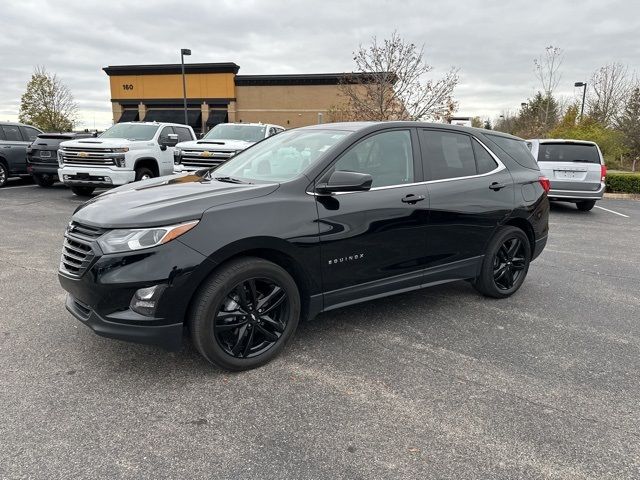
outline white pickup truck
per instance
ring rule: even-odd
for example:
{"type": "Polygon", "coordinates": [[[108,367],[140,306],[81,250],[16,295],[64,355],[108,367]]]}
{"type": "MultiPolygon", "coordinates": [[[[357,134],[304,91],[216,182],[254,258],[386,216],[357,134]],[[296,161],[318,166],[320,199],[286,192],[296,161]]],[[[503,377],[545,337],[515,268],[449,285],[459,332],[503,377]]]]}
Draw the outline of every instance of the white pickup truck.
{"type": "Polygon", "coordinates": [[[216,126],[205,135],[202,139],[195,141],[182,142],[176,145],[174,152],[175,158],[175,172],[192,171],[219,166],[237,153],[262,140],[285,130],[282,126],[258,123],[224,123],[216,126]]]}
{"type": "Polygon", "coordinates": [[[76,195],[86,196],[92,194],[95,188],[116,186],[143,179],[174,174],[174,147],[179,142],[194,140],[196,137],[191,127],[179,124],[150,122],[123,122],[113,126],[97,137],[61,142],[58,152],[58,177],[64,184],[69,186],[76,195]]]}

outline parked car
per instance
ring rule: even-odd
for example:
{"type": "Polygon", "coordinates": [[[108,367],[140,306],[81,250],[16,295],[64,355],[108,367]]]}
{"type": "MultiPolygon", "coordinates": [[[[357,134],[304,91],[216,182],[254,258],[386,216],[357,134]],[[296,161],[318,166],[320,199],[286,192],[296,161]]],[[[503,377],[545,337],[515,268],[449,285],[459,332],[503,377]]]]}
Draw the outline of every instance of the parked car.
{"type": "Polygon", "coordinates": [[[543,175],[549,178],[552,187],[548,195],[550,200],[575,203],[578,209],[582,211],[590,211],[595,205],[596,201],[603,198],[605,187],[606,168],[602,154],[597,144],[590,141],[558,139],[535,139],[527,141],[543,175]]]}
{"type": "Polygon", "coordinates": [[[217,167],[241,151],[262,140],[285,130],[282,126],[257,123],[224,123],[216,126],[211,130],[200,140],[179,143],[174,150],[175,171],[196,171],[204,168],[217,167]]]}
{"type": "Polygon", "coordinates": [[[53,185],[57,179],[58,166],[57,152],[60,143],[67,140],[92,137],[92,133],[82,133],[70,132],[68,133],[47,133],[39,134],[35,140],[26,148],[27,160],[27,170],[32,176],[37,184],[43,187],[48,187],[53,185]]]}
{"type": "Polygon", "coordinates": [[[26,159],[28,145],[32,143],[42,131],[32,126],[11,122],[0,122],[0,187],[4,187],[9,177],[28,176],[26,159]]]}
{"type": "Polygon", "coordinates": [[[101,336],[164,346],[169,349],[179,349],[186,325],[197,349],[209,361],[227,370],[242,370],[260,366],[278,354],[293,335],[299,322],[322,312],[376,298],[458,280],[468,280],[481,294],[498,298],[509,297],[523,285],[531,261],[541,253],[547,241],[549,204],[546,194],[548,186],[523,139],[479,129],[415,122],[325,124],[286,131],[243,151],[218,168],[140,182],[111,190],[78,208],[66,230],[59,271],[60,283],[69,294],[65,304],[70,313],[101,336]]]}
{"type": "Polygon", "coordinates": [[[124,122],[116,124],[95,138],[81,139],[61,142],[58,152],[58,176],[76,195],[85,196],[91,195],[96,187],[111,187],[126,184],[135,181],[172,174],[174,166],[173,159],[173,149],[177,142],[196,139],[195,134],[190,126],[179,124],[151,122],[124,122]]]}

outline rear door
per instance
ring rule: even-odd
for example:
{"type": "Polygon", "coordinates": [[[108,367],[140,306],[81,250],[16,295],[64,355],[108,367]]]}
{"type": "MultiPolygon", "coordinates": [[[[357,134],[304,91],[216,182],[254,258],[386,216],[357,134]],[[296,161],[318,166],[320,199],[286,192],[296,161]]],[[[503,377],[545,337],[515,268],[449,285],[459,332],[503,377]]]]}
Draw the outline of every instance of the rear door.
{"type": "Polygon", "coordinates": [[[10,172],[16,174],[26,174],[26,151],[27,147],[31,142],[27,139],[23,138],[20,127],[16,125],[1,125],[2,135],[0,135],[0,155],[5,158],[8,164],[10,172]]]}
{"type": "Polygon", "coordinates": [[[541,172],[550,179],[552,190],[576,191],[598,191],[601,187],[601,155],[597,146],[592,144],[562,141],[564,142],[541,142],[538,146],[537,159],[541,172]]]}
{"type": "Polygon", "coordinates": [[[427,233],[427,274],[424,282],[429,283],[445,280],[469,278],[475,276],[477,268],[480,264],[488,242],[500,222],[512,211],[514,203],[514,187],[512,177],[500,160],[475,138],[466,133],[435,129],[419,129],[420,145],[430,201],[429,222],[427,233]]]}

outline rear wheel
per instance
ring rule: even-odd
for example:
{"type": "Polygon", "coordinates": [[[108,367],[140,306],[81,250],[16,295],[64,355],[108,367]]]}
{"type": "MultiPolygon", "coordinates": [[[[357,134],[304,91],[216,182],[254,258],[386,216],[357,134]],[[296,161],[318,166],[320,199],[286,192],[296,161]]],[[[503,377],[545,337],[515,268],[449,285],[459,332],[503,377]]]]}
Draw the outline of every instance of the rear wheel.
{"type": "Polygon", "coordinates": [[[576,206],[578,210],[583,211],[590,211],[594,207],[596,202],[595,200],[590,200],[592,201],[581,201],[576,203],[576,206]]]}
{"type": "Polygon", "coordinates": [[[300,314],[300,295],[296,284],[292,277],[280,266],[260,258],[247,257],[232,261],[211,277],[198,293],[192,306],[189,321],[192,338],[197,349],[207,360],[221,368],[234,371],[248,370],[263,365],[279,354],[293,335],[298,325],[300,314]]]}
{"type": "Polygon", "coordinates": [[[74,186],[70,188],[74,194],[78,196],[89,196],[92,194],[95,189],[95,187],[74,186]]]}
{"type": "Polygon", "coordinates": [[[154,177],[153,171],[150,169],[146,167],[138,167],[135,171],[135,181],[146,180],[154,177]]]}
{"type": "Polygon", "coordinates": [[[44,187],[50,187],[54,184],[55,180],[53,176],[51,175],[47,175],[35,174],[37,175],[33,175],[33,177],[35,181],[39,186],[44,187]]]}
{"type": "Polygon", "coordinates": [[[2,187],[7,184],[8,175],[9,177],[7,168],[4,164],[0,162],[0,187],[2,187]]]}
{"type": "Polygon", "coordinates": [[[480,275],[473,284],[476,289],[484,295],[496,298],[505,298],[516,292],[523,283],[528,271],[531,254],[531,248],[528,237],[521,229],[511,226],[501,228],[491,241],[484,258],[480,275]]]}

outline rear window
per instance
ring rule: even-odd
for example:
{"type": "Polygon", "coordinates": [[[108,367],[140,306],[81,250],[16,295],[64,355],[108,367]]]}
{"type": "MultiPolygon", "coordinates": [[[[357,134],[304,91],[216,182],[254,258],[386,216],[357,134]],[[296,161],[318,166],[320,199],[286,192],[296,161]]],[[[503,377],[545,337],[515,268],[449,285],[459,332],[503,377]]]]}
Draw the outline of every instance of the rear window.
{"type": "Polygon", "coordinates": [[[496,144],[508,155],[519,164],[524,167],[536,170],[539,170],[537,163],[525,141],[512,138],[489,134],[483,134],[496,144]]]}
{"type": "Polygon", "coordinates": [[[595,145],[589,144],[553,143],[541,143],[539,146],[538,161],[551,162],[570,162],[591,163],[600,164],[600,157],[598,151],[595,145]]]}

